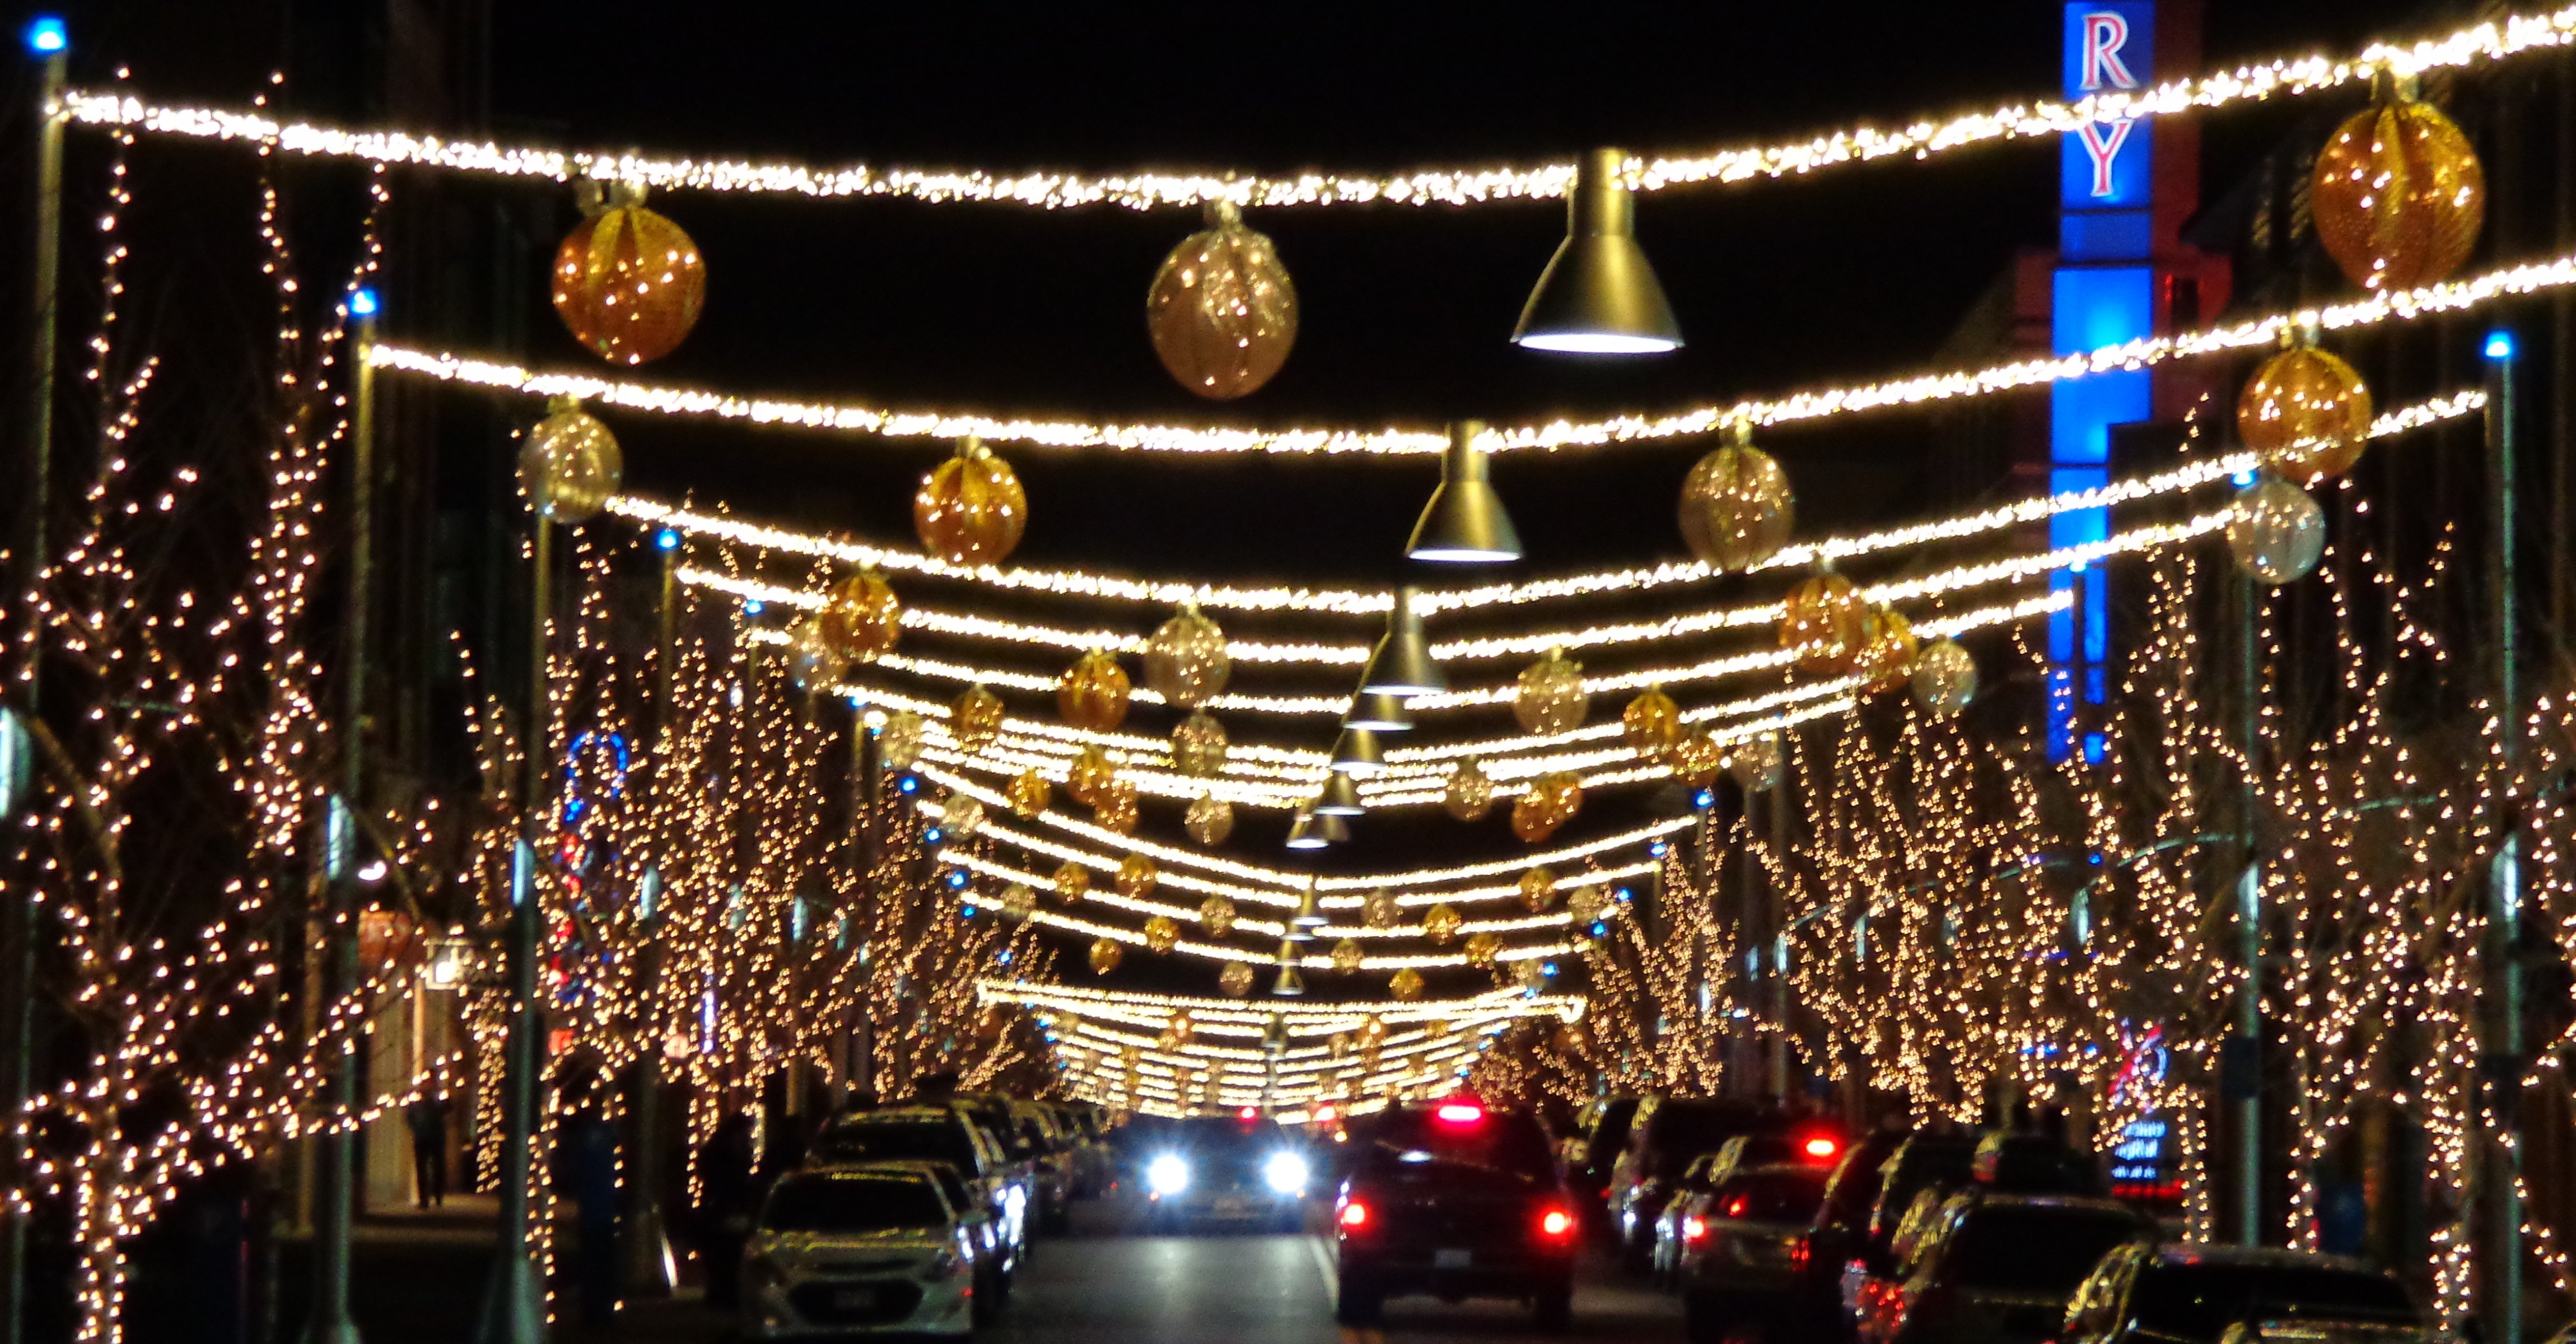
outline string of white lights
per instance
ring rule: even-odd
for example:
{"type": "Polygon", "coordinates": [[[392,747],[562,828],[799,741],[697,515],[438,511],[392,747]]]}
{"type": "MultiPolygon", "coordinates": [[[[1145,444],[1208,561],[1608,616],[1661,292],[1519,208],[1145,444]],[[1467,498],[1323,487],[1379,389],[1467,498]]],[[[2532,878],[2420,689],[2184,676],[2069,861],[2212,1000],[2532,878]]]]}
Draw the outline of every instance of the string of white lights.
{"type": "MultiPolygon", "coordinates": [[[[64,97],[61,113],[76,123],[151,134],[260,145],[277,153],[425,167],[484,176],[634,182],[656,189],[834,198],[896,197],[932,203],[1001,203],[1055,209],[1106,203],[1138,210],[1225,200],[1266,208],[1371,203],[1460,205],[1559,198],[1573,181],[1573,163],[1415,168],[1391,174],[1307,172],[1284,177],[1238,172],[1137,170],[1103,176],[1067,170],[915,169],[858,164],[822,168],[786,161],[596,153],[394,130],[361,130],[218,108],[152,104],[114,91],[73,91],[64,97]]],[[[1637,190],[1744,183],[1893,158],[1921,159],[1995,141],[2059,135],[2093,124],[2150,118],[2338,88],[2388,72],[2406,74],[2485,63],[2566,44],[2576,19],[2572,8],[2473,25],[2409,44],[2376,42],[2347,58],[2320,53],[2249,64],[2138,90],[2106,91],[2078,101],[2030,100],[1961,115],[1917,118],[1897,127],[1853,126],[1776,144],[1633,158],[1627,168],[1637,190]]]]}
{"type": "Polygon", "coordinates": [[[1249,1003],[1235,999],[986,978],[975,982],[981,1002],[1008,1003],[1078,1014],[1090,1013],[1104,1006],[1139,1006],[1187,1012],[1194,1022],[1248,1022],[1261,1025],[1277,1017],[1293,1032],[1358,1030],[1372,1017],[1386,1024],[1439,1021],[1462,1017],[1471,1010],[1512,1017],[1554,1016],[1566,1021],[1580,1020],[1584,1002],[1576,996],[1530,997],[1517,990],[1493,990],[1455,999],[1249,1003]]]}

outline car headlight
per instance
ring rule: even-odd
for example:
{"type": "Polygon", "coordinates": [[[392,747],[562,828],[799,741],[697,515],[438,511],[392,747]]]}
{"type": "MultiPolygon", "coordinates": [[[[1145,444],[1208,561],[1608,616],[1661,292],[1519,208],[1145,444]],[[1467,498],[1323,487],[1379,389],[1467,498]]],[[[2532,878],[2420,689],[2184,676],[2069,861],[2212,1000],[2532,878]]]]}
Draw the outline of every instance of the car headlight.
{"type": "Polygon", "coordinates": [[[1272,1154],[1265,1162],[1263,1171],[1266,1183],[1274,1192],[1284,1195],[1303,1195],[1311,1174],[1306,1161],[1294,1152],[1280,1151],[1272,1154]]]}
{"type": "Polygon", "coordinates": [[[1190,1180],[1190,1171],[1187,1162],[1176,1154],[1164,1154],[1153,1159],[1147,1167],[1147,1179],[1152,1192],[1158,1195],[1176,1195],[1186,1190],[1190,1180]]]}

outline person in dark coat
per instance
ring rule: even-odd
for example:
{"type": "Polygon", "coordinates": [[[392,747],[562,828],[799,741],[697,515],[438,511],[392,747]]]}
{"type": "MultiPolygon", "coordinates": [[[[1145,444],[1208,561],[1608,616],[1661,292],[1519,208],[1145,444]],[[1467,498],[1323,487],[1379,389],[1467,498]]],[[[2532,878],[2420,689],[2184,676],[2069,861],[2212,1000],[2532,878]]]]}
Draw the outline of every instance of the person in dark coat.
{"type": "Polygon", "coordinates": [[[701,1156],[703,1202],[700,1208],[700,1250],[704,1261],[706,1301],[712,1307],[729,1308],[739,1306],[741,1257],[748,1238],[757,1192],[755,1177],[756,1150],[753,1121],[749,1115],[737,1112],[720,1122],[701,1156]]]}
{"type": "Polygon", "coordinates": [[[574,1119],[571,1132],[572,1183],[578,1206],[578,1256],[576,1268],[584,1319],[594,1327],[614,1325],[620,1298],[617,1228],[619,1207],[617,1174],[618,1146],[614,1128],[596,1109],[586,1108],[574,1119]]]}
{"type": "Polygon", "coordinates": [[[442,1206],[446,1187],[446,1145],[449,1104],[444,1095],[425,1091],[405,1107],[404,1120],[410,1137],[415,1177],[416,1204],[421,1209],[442,1206]]]}

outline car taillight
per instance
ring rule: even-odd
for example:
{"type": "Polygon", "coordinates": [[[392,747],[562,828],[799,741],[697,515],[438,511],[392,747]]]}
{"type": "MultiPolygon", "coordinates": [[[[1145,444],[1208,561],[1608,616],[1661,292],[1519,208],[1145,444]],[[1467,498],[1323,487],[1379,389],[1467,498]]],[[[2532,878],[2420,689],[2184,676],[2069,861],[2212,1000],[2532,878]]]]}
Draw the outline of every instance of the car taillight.
{"type": "Polygon", "coordinates": [[[1806,1139],[1801,1146],[1804,1156],[1811,1161],[1821,1162],[1833,1159],[1840,1152],[1841,1144],[1832,1136],[1816,1135],[1806,1139]]]}
{"type": "Polygon", "coordinates": [[[1543,1212],[1538,1221],[1539,1232],[1546,1238],[1561,1240],[1571,1235],[1576,1224],[1571,1212],[1562,1208],[1550,1207],[1543,1212]]]}
{"type": "Polygon", "coordinates": [[[1484,1111],[1480,1104],[1466,1101],[1443,1102],[1436,1108],[1435,1115],[1441,1121],[1453,1124],[1473,1124],[1483,1119],[1484,1111]]]}
{"type": "Polygon", "coordinates": [[[1725,1215],[1730,1218],[1743,1218],[1749,1209],[1749,1198],[1742,1196],[1737,1196],[1729,1201],[1725,1207],[1725,1215]]]}
{"type": "Polygon", "coordinates": [[[1367,1226],[1371,1216],[1368,1206],[1360,1200],[1353,1199],[1344,1203],[1337,1216],[1337,1222],[1344,1230],[1356,1230],[1367,1226]]]}
{"type": "Polygon", "coordinates": [[[1802,1236],[1792,1241],[1789,1250],[1789,1261],[1793,1270],[1802,1273],[1808,1269],[1812,1256],[1811,1247],[1808,1239],[1802,1236]]]}
{"type": "Polygon", "coordinates": [[[1685,1216],[1681,1223],[1682,1238],[1687,1242],[1696,1243],[1705,1239],[1708,1231],[1707,1223],[1697,1216],[1685,1216]]]}

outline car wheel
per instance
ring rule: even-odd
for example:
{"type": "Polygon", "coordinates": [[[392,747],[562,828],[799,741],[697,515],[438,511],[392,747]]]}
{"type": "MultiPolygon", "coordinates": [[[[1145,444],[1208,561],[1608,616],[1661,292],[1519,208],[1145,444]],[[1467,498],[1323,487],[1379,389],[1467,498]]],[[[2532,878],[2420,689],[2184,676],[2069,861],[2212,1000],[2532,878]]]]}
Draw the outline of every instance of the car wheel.
{"type": "Polygon", "coordinates": [[[1533,1303],[1535,1324],[1541,1332],[1550,1334],[1561,1333],[1569,1329],[1572,1323],[1572,1293],[1570,1288],[1547,1291],[1538,1296],[1533,1303]]]}
{"type": "Polygon", "coordinates": [[[1363,1327],[1376,1324],[1381,1317],[1383,1299],[1378,1293],[1344,1276],[1337,1282],[1336,1323],[1344,1326],[1363,1327]]]}

